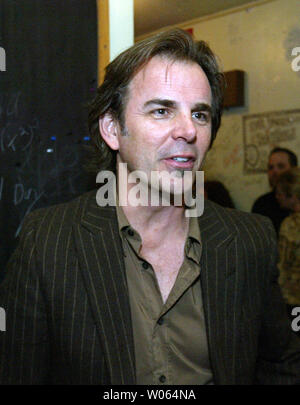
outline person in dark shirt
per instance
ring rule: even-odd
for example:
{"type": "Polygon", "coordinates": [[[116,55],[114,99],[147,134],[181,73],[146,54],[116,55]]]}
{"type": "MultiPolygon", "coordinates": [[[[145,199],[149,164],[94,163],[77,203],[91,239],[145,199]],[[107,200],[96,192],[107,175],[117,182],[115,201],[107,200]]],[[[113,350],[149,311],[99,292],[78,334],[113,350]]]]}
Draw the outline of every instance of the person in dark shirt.
{"type": "Polygon", "coordinates": [[[297,156],[291,151],[285,148],[276,147],[270,152],[267,171],[268,175],[269,183],[272,189],[272,191],[261,196],[255,201],[251,212],[260,214],[270,218],[274,226],[277,233],[278,234],[281,222],[290,214],[289,210],[281,208],[275,196],[275,189],[278,178],[280,174],[298,165],[297,156]]]}
{"type": "Polygon", "coordinates": [[[236,208],[235,207],[229,192],[223,184],[223,183],[219,181],[215,181],[211,180],[212,181],[205,181],[204,186],[204,192],[205,198],[210,199],[208,200],[213,201],[224,207],[232,208],[236,208]]]}

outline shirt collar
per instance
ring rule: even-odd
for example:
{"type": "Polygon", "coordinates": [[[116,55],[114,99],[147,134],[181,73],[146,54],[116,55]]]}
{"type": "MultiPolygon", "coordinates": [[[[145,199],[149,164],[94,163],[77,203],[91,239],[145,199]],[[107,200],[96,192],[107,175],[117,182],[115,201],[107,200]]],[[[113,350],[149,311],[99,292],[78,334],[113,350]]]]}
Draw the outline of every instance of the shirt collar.
{"type": "MultiPolygon", "coordinates": [[[[197,217],[190,217],[188,235],[185,247],[185,252],[187,256],[191,258],[199,264],[200,263],[201,251],[200,246],[201,248],[201,236],[200,232],[199,223],[197,217]]],[[[123,210],[122,206],[119,206],[118,201],[118,196],[116,196],[116,208],[118,223],[119,233],[122,237],[122,231],[132,229],[130,224],[123,210]]]]}

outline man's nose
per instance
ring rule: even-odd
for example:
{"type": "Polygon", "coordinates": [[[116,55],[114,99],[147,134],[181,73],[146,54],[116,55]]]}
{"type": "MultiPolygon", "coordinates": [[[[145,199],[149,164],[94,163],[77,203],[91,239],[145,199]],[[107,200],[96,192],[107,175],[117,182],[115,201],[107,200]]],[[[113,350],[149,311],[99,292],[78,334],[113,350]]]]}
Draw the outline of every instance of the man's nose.
{"type": "Polygon", "coordinates": [[[182,139],[189,143],[193,142],[196,138],[197,134],[197,131],[196,124],[191,116],[183,113],[177,115],[175,119],[175,124],[172,133],[173,138],[176,139],[182,139]]]}

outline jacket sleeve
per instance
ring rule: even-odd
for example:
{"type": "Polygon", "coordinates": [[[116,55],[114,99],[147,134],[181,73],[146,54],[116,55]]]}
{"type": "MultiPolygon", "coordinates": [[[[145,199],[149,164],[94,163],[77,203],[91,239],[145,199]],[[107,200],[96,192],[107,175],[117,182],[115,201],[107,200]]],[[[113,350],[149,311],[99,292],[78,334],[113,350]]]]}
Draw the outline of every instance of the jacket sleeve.
{"type": "Polygon", "coordinates": [[[6,330],[0,333],[0,384],[46,384],[49,367],[49,344],[47,328],[47,320],[38,267],[36,260],[35,235],[33,214],[25,221],[19,244],[9,262],[6,271],[6,277],[0,285],[0,305],[6,313],[6,330]]]}
{"type": "Polygon", "coordinates": [[[277,265],[278,261],[277,242],[276,236],[273,228],[268,220],[270,231],[270,246],[267,252],[270,256],[270,263],[266,279],[264,294],[262,321],[258,347],[258,355],[256,371],[256,383],[261,384],[273,384],[277,385],[292,384],[300,384],[300,339],[293,333],[290,322],[287,315],[286,305],[283,300],[280,288],[278,282],[278,270],[277,265]]]}

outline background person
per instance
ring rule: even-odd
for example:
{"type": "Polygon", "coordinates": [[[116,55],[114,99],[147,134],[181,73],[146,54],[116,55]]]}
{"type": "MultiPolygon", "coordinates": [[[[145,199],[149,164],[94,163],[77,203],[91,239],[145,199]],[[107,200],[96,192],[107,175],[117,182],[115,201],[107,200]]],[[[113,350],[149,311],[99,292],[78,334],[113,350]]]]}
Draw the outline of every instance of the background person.
{"type": "Polygon", "coordinates": [[[285,171],[297,166],[298,162],[297,157],[293,152],[285,148],[276,147],[270,152],[267,169],[269,184],[272,189],[272,191],[261,196],[253,203],[252,212],[266,216],[270,218],[274,226],[278,235],[278,233],[281,222],[289,215],[290,211],[287,209],[280,207],[275,195],[275,188],[279,175],[285,171]]]}
{"type": "Polygon", "coordinates": [[[276,197],[281,207],[289,210],[292,213],[282,221],[279,233],[279,265],[280,275],[279,280],[285,301],[286,301],[289,315],[291,319],[295,318],[291,314],[292,308],[296,306],[300,308],[300,168],[294,168],[280,175],[277,182],[276,191],[276,197]]]}
{"type": "Polygon", "coordinates": [[[215,202],[224,207],[233,208],[235,208],[229,192],[225,186],[220,181],[216,181],[210,180],[212,181],[205,181],[204,184],[204,188],[205,198],[209,199],[211,201],[215,202]]]}

